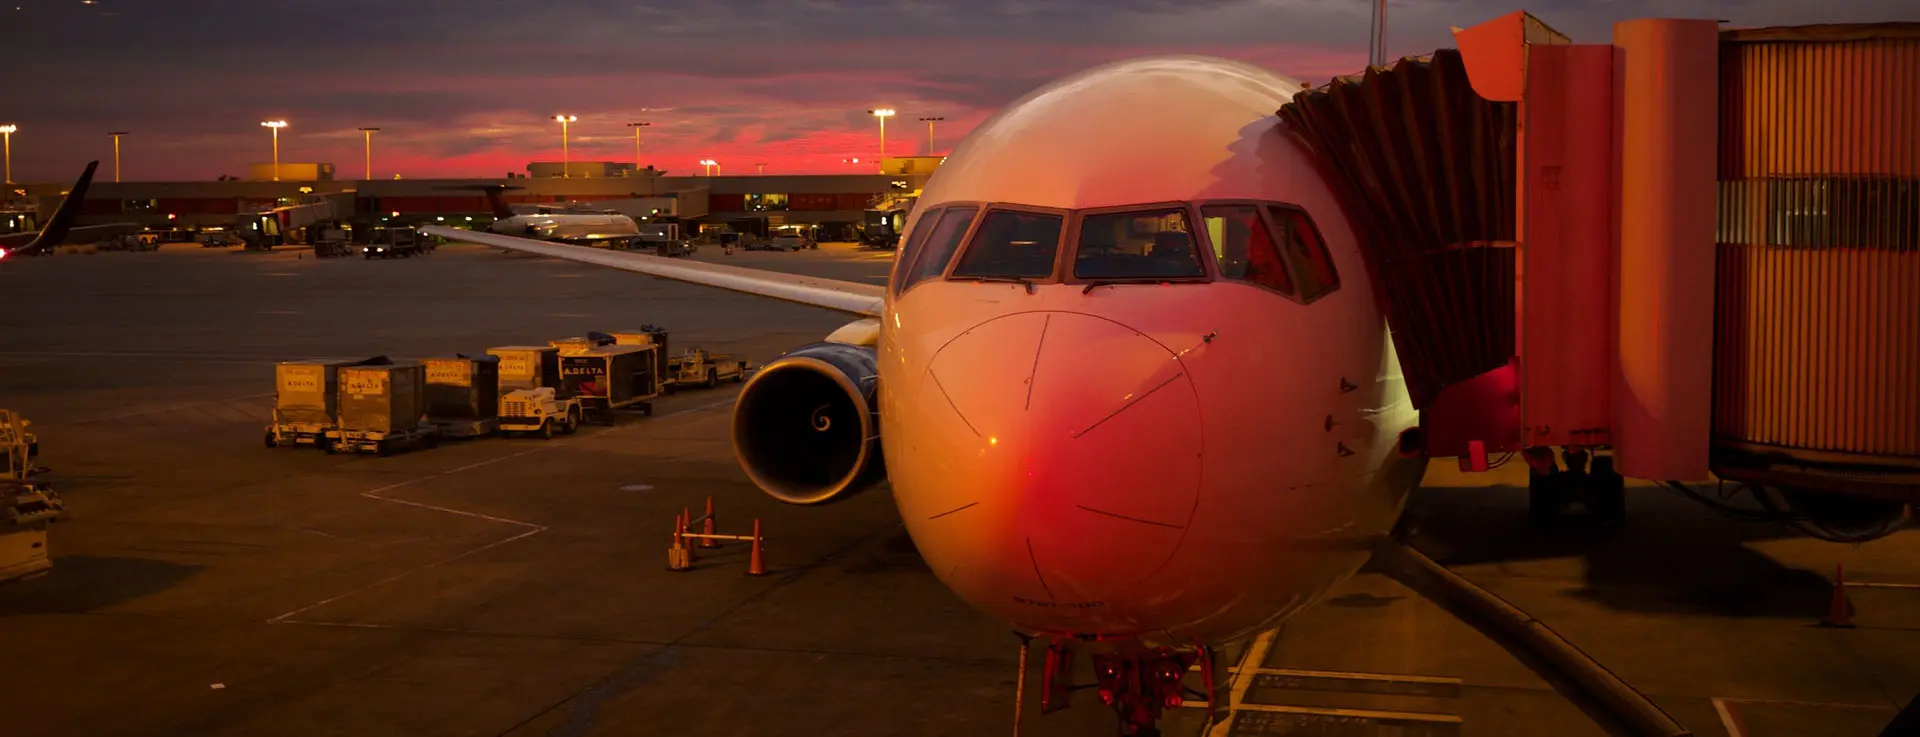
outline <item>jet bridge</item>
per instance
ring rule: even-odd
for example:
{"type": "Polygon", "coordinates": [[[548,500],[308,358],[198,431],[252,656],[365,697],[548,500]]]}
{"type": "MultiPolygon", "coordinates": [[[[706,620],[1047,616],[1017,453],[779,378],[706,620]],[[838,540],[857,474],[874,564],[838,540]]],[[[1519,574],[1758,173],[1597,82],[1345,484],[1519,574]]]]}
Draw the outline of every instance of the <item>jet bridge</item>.
{"type": "Polygon", "coordinates": [[[1613,43],[1577,44],[1523,12],[1454,32],[1459,48],[1378,67],[1300,93],[1279,112],[1285,130],[1314,152],[1354,221],[1433,456],[1456,456],[1469,469],[1485,469],[1487,454],[1520,451],[1537,472],[1553,468],[1555,446],[1581,457],[1603,447],[1620,475],[1673,483],[1721,479],[1745,485],[1768,511],[1825,540],[1871,539],[1904,525],[1920,495],[1920,138],[1920,23],[1723,30],[1714,20],[1635,20],[1615,24],[1613,43]]]}

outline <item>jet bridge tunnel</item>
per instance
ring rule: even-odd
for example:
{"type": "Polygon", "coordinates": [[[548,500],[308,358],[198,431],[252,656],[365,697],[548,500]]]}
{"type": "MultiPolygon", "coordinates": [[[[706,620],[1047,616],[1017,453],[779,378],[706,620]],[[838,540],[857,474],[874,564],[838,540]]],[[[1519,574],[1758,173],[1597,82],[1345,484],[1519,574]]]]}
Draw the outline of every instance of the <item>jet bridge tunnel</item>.
{"type": "MultiPolygon", "coordinates": [[[[1576,44],[1523,12],[1454,32],[1459,48],[1400,61],[1301,92],[1279,112],[1284,130],[1315,152],[1355,225],[1434,457],[1461,456],[1463,466],[1484,468],[1486,455],[1542,447],[1609,448],[1621,475],[1659,480],[1747,482],[1770,509],[1870,538],[1904,522],[1920,496],[1920,23],[1725,30],[1713,21],[1655,19],[1618,23],[1611,44],[1576,44]]],[[[1827,528],[1808,532],[1831,539],[1850,537],[1827,528]]]]}

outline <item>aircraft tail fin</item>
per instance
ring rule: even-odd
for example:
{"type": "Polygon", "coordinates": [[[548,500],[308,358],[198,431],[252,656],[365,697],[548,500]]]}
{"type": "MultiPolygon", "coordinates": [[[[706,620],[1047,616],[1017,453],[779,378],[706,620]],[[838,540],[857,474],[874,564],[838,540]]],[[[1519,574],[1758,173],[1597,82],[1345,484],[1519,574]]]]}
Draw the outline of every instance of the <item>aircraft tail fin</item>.
{"type": "Polygon", "coordinates": [[[503,192],[523,188],[509,185],[491,184],[489,185],[475,185],[443,187],[442,189],[469,191],[479,191],[484,193],[495,218],[504,219],[514,217],[515,213],[504,199],[503,192]]]}
{"type": "Polygon", "coordinates": [[[25,245],[11,251],[6,255],[29,255],[58,245],[66,239],[83,206],[87,192],[99,163],[96,159],[89,163],[37,237],[25,245]]]}

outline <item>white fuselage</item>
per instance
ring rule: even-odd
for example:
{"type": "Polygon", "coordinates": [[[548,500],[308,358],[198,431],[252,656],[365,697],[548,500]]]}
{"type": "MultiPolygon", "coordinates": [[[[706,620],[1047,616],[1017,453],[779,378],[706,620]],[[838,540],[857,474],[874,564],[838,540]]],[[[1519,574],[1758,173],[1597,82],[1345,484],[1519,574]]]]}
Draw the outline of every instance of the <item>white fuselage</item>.
{"type": "Polygon", "coordinates": [[[973,132],[934,177],[915,209],[914,221],[953,202],[1055,208],[1069,219],[1054,275],[1028,285],[929,279],[887,299],[878,348],[882,448],[896,501],[916,546],[942,581],[974,606],[1027,632],[1215,643],[1242,637],[1308,606],[1357,570],[1393,525],[1426,462],[1396,454],[1397,435],[1417,423],[1352,231],[1306,151],[1285,136],[1272,114],[1302,85],[1238,63],[1203,59],[1146,59],[1095,69],[1036,92],[973,132]],[[1342,281],[1340,289],[1307,304],[1245,282],[1223,279],[1208,247],[1209,283],[1085,285],[1071,282],[1075,214],[1081,209],[1225,200],[1270,201],[1300,206],[1317,222],[1342,281]]]}
{"type": "Polygon", "coordinates": [[[620,214],[575,214],[554,213],[550,214],[523,214],[497,220],[489,227],[489,231],[500,234],[548,240],[581,241],[631,237],[639,234],[638,224],[631,217],[620,214]]]}

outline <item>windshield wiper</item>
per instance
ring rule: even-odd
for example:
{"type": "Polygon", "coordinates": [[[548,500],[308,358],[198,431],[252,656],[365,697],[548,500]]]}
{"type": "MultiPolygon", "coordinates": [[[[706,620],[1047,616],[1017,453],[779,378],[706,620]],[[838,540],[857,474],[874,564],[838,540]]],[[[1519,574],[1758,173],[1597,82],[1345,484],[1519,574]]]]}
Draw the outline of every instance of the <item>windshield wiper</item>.
{"type": "Polygon", "coordinates": [[[966,277],[955,277],[955,281],[981,282],[1004,283],[1016,283],[1025,286],[1027,293],[1031,294],[1035,293],[1035,286],[1028,278],[1018,277],[990,276],[970,276],[966,277]]]}
{"type": "Polygon", "coordinates": [[[1168,284],[1173,283],[1171,279],[1146,277],[1133,277],[1131,278],[1110,278],[1089,280],[1083,290],[1083,295],[1089,293],[1096,288],[1103,286],[1131,284],[1168,284]]]}

